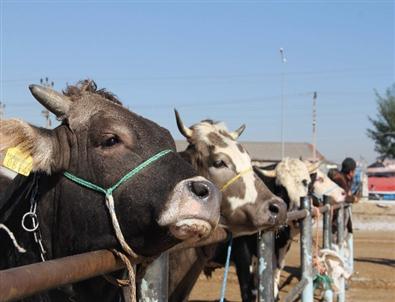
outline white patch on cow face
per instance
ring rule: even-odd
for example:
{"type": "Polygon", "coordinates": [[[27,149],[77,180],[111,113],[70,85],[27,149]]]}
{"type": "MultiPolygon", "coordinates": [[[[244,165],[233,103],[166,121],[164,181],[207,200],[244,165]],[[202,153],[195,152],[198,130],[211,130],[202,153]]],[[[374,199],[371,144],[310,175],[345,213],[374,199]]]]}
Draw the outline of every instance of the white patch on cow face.
{"type": "Polygon", "coordinates": [[[300,207],[300,198],[308,195],[308,186],[311,182],[309,172],[305,164],[301,160],[292,158],[284,158],[276,167],[276,183],[286,188],[288,195],[290,199],[290,208],[300,207]]]}
{"type": "Polygon", "coordinates": [[[313,191],[317,196],[321,197],[324,195],[326,195],[330,197],[337,202],[343,202],[345,199],[345,194],[344,190],[331,180],[329,177],[319,170],[316,171],[317,175],[316,179],[313,185],[313,191]]]}
{"type": "Polygon", "coordinates": [[[244,198],[242,198],[231,196],[227,198],[231,208],[231,211],[233,211],[240,207],[241,207],[248,203],[255,203],[256,199],[257,199],[258,193],[256,189],[254,184],[255,180],[252,172],[251,171],[250,176],[250,177],[246,176],[242,178],[238,181],[244,181],[246,185],[246,192],[244,198]],[[245,179],[249,179],[246,182],[245,179]],[[249,187],[251,188],[253,189],[249,189],[249,187]]]}
{"type": "Polygon", "coordinates": [[[245,186],[245,192],[244,196],[228,196],[226,189],[223,193],[223,201],[229,204],[231,211],[243,206],[248,203],[254,203],[259,195],[255,186],[255,177],[252,168],[251,159],[246,151],[241,151],[235,141],[222,133],[229,133],[223,123],[215,124],[213,125],[207,122],[203,122],[194,126],[194,133],[196,133],[202,141],[209,145],[213,145],[208,136],[211,133],[216,133],[222,140],[226,146],[219,145],[214,147],[213,154],[222,154],[232,161],[228,167],[220,168],[210,167],[208,170],[211,180],[220,188],[236,175],[251,168],[251,171],[246,173],[237,180],[239,182],[243,182],[245,186]],[[234,167],[234,171],[230,169],[234,167]]]}

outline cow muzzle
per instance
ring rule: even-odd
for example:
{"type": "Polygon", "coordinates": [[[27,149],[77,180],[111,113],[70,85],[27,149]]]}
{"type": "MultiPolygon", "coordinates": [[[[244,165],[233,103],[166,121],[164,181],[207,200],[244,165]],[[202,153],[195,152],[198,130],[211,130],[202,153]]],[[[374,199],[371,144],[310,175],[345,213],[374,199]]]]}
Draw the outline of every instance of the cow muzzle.
{"type": "Polygon", "coordinates": [[[202,177],[198,176],[179,182],[174,189],[158,221],[159,225],[169,228],[172,235],[176,238],[180,240],[193,242],[210,235],[217,225],[220,217],[220,210],[221,192],[210,182],[202,177]]]}
{"type": "Polygon", "coordinates": [[[285,202],[281,199],[277,197],[272,198],[259,204],[255,209],[255,211],[251,211],[251,209],[246,209],[248,215],[253,225],[257,229],[262,230],[273,229],[282,225],[285,224],[287,216],[287,210],[285,202]]]}

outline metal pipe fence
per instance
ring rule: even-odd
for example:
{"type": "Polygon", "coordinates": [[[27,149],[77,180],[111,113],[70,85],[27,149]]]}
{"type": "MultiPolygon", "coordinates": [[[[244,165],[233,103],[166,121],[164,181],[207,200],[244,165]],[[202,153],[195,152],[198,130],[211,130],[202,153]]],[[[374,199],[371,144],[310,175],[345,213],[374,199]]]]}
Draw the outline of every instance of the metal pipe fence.
{"type": "MultiPolygon", "coordinates": [[[[353,253],[351,252],[348,259],[344,259],[344,248],[345,242],[344,231],[345,227],[344,216],[344,209],[348,206],[344,203],[337,203],[331,206],[329,197],[324,196],[324,205],[318,208],[318,211],[311,212],[310,201],[308,197],[301,197],[301,209],[296,211],[288,212],[287,217],[288,223],[297,220],[300,222],[300,230],[301,276],[301,280],[290,292],[285,298],[284,302],[291,302],[296,300],[300,295],[302,302],[314,302],[314,293],[313,280],[314,276],[313,263],[313,255],[312,244],[313,240],[312,231],[312,218],[322,214],[323,220],[322,230],[323,248],[332,249],[332,210],[338,210],[337,221],[337,241],[339,245],[339,253],[343,260],[352,268],[352,263],[353,253]]],[[[258,272],[259,286],[262,290],[258,290],[258,302],[274,302],[273,288],[268,288],[269,284],[273,284],[274,275],[268,282],[267,277],[262,277],[258,272]]],[[[340,284],[340,291],[336,298],[338,302],[345,302],[345,280],[341,277],[340,284]]],[[[263,258],[266,254],[264,249],[270,246],[274,246],[274,237],[271,236],[267,238],[273,238],[273,243],[267,242],[264,244],[258,244],[258,255],[263,258]]],[[[326,289],[324,293],[325,302],[333,302],[333,293],[331,289],[326,289]]],[[[350,249],[352,252],[352,235],[347,238],[350,249]]],[[[259,259],[258,263],[267,263],[271,258],[270,257],[263,259],[259,259]]],[[[263,268],[258,268],[259,273],[263,268]]]]}
{"type": "MultiPolygon", "coordinates": [[[[12,301],[60,286],[84,280],[96,276],[112,272],[123,268],[124,264],[120,261],[108,250],[101,250],[82,254],[9,269],[0,271],[0,301],[12,301]]],[[[312,218],[316,216],[316,212],[311,212],[310,201],[307,197],[301,199],[302,208],[297,211],[289,212],[287,216],[288,221],[300,220],[301,237],[301,260],[302,279],[300,283],[294,287],[285,299],[286,302],[294,301],[298,296],[302,295],[302,302],[313,302],[313,291],[312,218]]],[[[258,268],[259,285],[258,292],[258,302],[274,302],[273,256],[274,250],[274,232],[270,231],[260,234],[258,254],[259,255],[258,268]]],[[[165,254],[153,262],[149,268],[140,285],[139,301],[167,301],[168,258],[165,254]]],[[[337,234],[340,255],[344,258],[344,212],[345,204],[341,203],[330,206],[328,199],[324,197],[324,206],[319,208],[319,212],[323,214],[323,248],[331,248],[332,240],[332,227],[331,210],[340,209],[337,218],[338,230],[337,234]]],[[[187,248],[207,245],[223,241],[228,237],[225,230],[218,227],[212,236],[195,244],[181,243],[169,251],[175,251],[187,248]]],[[[345,282],[343,278],[337,302],[345,302],[345,282]]],[[[329,289],[325,293],[325,301],[332,302],[333,293],[329,289]]],[[[352,266],[352,252],[346,262],[352,266]]],[[[348,243],[352,251],[352,237],[348,237],[348,243]]],[[[135,259],[134,264],[140,263],[144,258],[135,259]]]]}
{"type": "MultiPolygon", "coordinates": [[[[0,271],[0,301],[12,301],[24,298],[50,289],[84,280],[101,275],[116,271],[124,268],[124,264],[109,250],[100,250],[62,258],[56,259],[8,269],[0,271]]],[[[222,241],[227,238],[227,234],[225,230],[221,228],[217,228],[211,236],[206,239],[193,244],[181,243],[168,251],[175,251],[187,248],[203,246],[222,241]]],[[[133,264],[141,263],[146,258],[142,257],[137,259],[133,259],[133,264]]]]}

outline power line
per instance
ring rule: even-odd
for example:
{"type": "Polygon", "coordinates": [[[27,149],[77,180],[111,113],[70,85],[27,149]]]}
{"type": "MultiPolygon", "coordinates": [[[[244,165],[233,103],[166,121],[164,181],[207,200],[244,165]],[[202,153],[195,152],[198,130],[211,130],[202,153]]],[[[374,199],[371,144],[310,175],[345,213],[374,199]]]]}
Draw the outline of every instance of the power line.
{"type": "MultiPolygon", "coordinates": [[[[257,73],[235,74],[231,74],[223,75],[219,74],[215,75],[172,75],[156,76],[138,77],[116,78],[105,78],[97,77],[96,80],[105,81],[117,82],[122,81],[136,81],[155,80],[153,81],[162,80],[200,80],[198,79],[207,80],[219,80],[224,79],[224,80],[244,78],[261,78],[272,77],[274,78],[281,77],[281,73],[275,72],[270,72],[266,73],[257,73]]],[[[367,67],[365,68],[354,68],[336,69],[330,70],[308,71],[293,71],[287,72],[287,76],[300,75],[323,75],[328,74],[351,73],[360,73],[364,71],[369,73],[373,71],[386,72],[392,72],[391,70],[386,68],[380,67],[374,68],[367,67]]],[[[34,79],[30,78],[23,79],[3,79],[2,82],[4,83],[17,82],[34,82],[34,79]]],[[[67,77],[62,78],[56,78],[57,81],[64,82],[71,81],[69,80],[75,77],[67,77]]]]}

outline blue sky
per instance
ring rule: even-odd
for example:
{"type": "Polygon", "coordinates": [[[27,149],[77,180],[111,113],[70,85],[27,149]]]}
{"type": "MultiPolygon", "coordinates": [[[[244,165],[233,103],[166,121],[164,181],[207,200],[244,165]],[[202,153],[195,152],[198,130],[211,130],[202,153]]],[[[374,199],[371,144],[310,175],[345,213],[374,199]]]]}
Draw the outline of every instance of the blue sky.
{"type": "Polygon", "coordinates": [[[6,104],[6,117],[20,117],[38,125],[44,126],[41,108],[30,95],[27,86],[46,76],[55,83],[55,89],[63,89],[65,85],[86,78],[94,79],[99,87],[105,87],[116,94],[132,110],[155,121],[170,130],[175,138],[180,138],[174,118],[173,108],[179,109],[185,123],[189,125],[206,118],[224,121],[231,130],[246,122],[247,128],[241,140],[279,141],[281,137],[281,112],[282,74],[284,81],[285,111],[284,136],[286,141],[298,141],[311,142],[312,91],[317,91],[317,147],[327,158],[340,162],[345,156],[364,157],[369,163],[375,159],[373,142],[366,136],[366,129],[370,124],[367,117],[376,115],[375,89],[382,93],[395,81],[394,60],[394,1],[386,1],[17,1],[1,1],[1,82],[0,101],[6,104]],[[288,62],[281,63],[279,47],[284,47],[288,62]]]}

